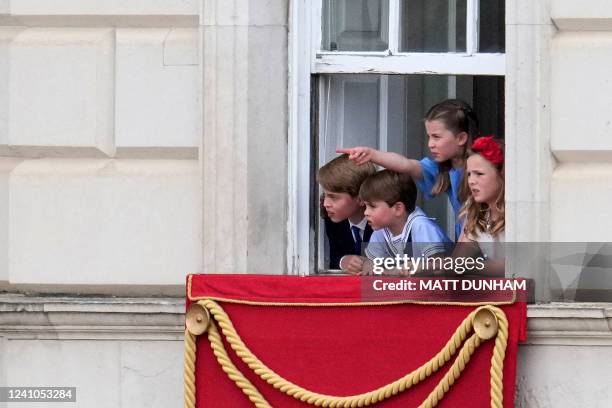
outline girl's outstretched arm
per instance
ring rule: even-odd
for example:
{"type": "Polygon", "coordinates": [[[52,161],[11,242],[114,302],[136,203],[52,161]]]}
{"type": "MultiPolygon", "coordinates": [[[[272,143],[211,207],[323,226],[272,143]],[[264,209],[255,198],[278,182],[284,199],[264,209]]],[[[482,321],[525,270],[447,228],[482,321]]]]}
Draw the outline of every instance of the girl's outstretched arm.
{"type": "Polygon", "coordinates": [[[406,173],[410,175],[412,179],[417,180],[422,178],[422,169],[419,160],[409,159],[402,155],[391,152],[384,152],[368,147],[357,146],[359,147],[337,149],[336,152],[349,154],[349,159],[353,160],[360,165],[368,162],[372,162],[390,170],[400,173],[406,173]]]}

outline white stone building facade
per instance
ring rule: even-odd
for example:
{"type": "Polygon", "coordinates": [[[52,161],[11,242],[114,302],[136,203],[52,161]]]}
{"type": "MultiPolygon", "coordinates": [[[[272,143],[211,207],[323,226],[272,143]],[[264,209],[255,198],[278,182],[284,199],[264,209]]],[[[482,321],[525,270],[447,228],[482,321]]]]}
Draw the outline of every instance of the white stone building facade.
{"type": "MultiPolygon", "coordinates": [[[[76,386],[79,407],[165,407],[182,405],[183,282],[187,273],[204,272],[303,274],[316,270],[312,237],[312,163],[316,163],[314,110],[316,90],[311,89],[310,78],[327,73],[312,60],[311,44],[320,39],[311,31],[321,3],[314,0],[140,0],[128,2],[92,0],[0,0],[0,285],[4,294],[0,296],[0,386],[76,386]]],[[[503,111],[505,119],[507,241],[611,241],[612,213],[609,206],[612,162],[612,3],[601,0],[509,0],[505,2],[505,53],[477,68],[456,68],[436,74],[460,74],[462,69],[482,75],[501,74],[505,82],[503,111]]],[[[546,302],[529,307],[529,341],[520,348],[517,407],[608,407],[612,402],[612,304],[546,302]]],[[[469,14],[479,2],[467,0],[469,14]]],[[[401,0],[389,0],[391,13],[401,0]]],[[[547,301],[545,290],[538,297],[547,301]]]]}

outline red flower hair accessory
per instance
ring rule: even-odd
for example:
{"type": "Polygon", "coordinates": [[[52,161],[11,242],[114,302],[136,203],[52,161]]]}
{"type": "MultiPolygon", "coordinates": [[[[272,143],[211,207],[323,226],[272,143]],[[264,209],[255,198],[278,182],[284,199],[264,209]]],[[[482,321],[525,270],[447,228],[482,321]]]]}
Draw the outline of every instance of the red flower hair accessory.
{"type": "Polygon", "coordinates": [[[476,139],[471,146],[471,150],[479,154],[486,159],[496,166],[501,167],[504,162],[504,154],[499,143],[494,140],[494,135],[488,136],[482,136],[476,139]]]}

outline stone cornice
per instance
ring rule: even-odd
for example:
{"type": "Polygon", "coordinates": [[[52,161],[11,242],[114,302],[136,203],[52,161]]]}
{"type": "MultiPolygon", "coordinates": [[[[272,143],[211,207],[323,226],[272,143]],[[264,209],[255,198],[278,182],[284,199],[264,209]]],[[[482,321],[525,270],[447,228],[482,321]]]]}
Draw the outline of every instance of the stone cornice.
{"type": "MultiPolygon", "coordinates": [[[[0,336],[9,338],[64,339],[79,339],[182,340],[184,319],[184,300],[179,298],[105,298],[83,297],[31,297],[20,295],[1,295],[0,300],[0,336]]],[[[612,345],[612,303],[550,303],[528,305],[528,345],[612,345]]]]}
{"type": "Polygon", "coordinates": [[[29,297],[18,295],[2,295],[0,299],[0,335],[9,338],[64,339],[82,339],[161,340],[181,340],[184,328],[184,300],[176,298],[104,298],[82,297],[29,297]]]}
{"type": "Polygon", "coordinates": [[[527,344],[554,345],[612,345],[612,304],[608,303],[551,303],[530,305],[528,309],[528,337],[527,344]]]}

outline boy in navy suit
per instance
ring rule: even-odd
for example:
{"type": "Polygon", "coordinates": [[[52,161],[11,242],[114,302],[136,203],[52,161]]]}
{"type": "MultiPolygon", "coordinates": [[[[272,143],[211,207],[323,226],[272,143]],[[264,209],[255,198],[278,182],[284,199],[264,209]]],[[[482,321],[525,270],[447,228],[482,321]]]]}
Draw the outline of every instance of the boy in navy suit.
{"type": "Polygon", "coordinates": [[[322,202],[325,224],[325,231],[328,239],[330,252],[329,268],[346,270],[349,265],[344,265],[345,255],[360,255],[373,232],[364,215],[364,205],[359,196],[359,190],[362,182],[368,177],[376,173],[376,167],[370,163],[359,165],[349,159],[346,153],[328,162],[318,170],[317,180],[325,192],[322,202]]]}

